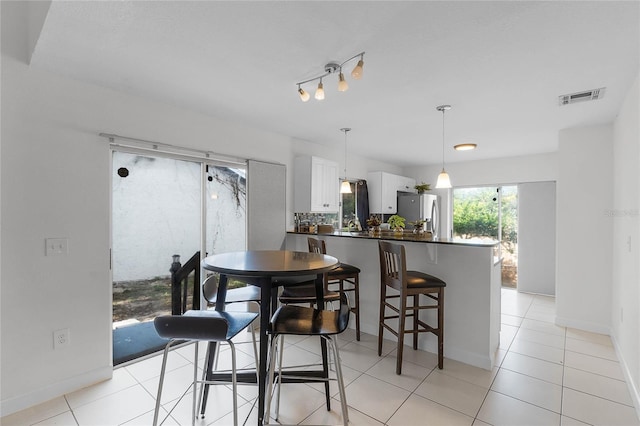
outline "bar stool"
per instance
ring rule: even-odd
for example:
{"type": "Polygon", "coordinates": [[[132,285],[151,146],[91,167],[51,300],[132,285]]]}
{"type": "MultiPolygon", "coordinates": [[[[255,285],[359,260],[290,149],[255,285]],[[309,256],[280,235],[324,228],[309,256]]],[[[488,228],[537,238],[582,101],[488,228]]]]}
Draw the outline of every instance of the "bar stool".
{"type": "Polygon", "coordinates": [[[280,396],[280,388],[283,379],[315,380],[326,382],[325,389],[327,393],[327,409],[330,409],[329,403],[330,397],[328,393],[328,382],[333,379],[327,378],[312,378],[308,375],[300,376],[294,376],[283,373],[282,362],[282,353],[284,349],[283,339],[278,339],[278,336],[291,335],[318,336],[325,340],[332,352],[341,401],[341,406],[344,426],[348,425],[348,409],[336,335],[340,334],[347,328],[350,314],[348,301],[345,295],[340,295],[340,309],[336,311],[320,310],[312,308],[293,305],[281,305],[272,317],[269,333],[272,333],[270,353],[270,360],[265,408],[265,418],[268,423],[270,416],[270,412],[275,376],[276,357],[278,360],[278,393],[276,399],[276,411],[275,416],[277,421],[278,416],[280,396]],[[280,356],[275,355],[280,350],[280,356]]]}
{"type": "Polygon", "coordinates": [[[379,241],[379,249],[381,284],[380,289],[380,307],[378,345],[378,356],[382,354],[383,329],[387,329],[398,338],[396,374],[401,375],[404,340],[404,333],[413,333],[413,349],[417,350],[418,333],[430,332],[436,335],[438,339],[438,368],[443,369],[443,348],[444,290],[446,283],[440,279],[428,274],[417,271],[407,271],[405,250],[405,246],[384,241],[379,241]],[[437,309],[437,327],[432,327],[419,319],[419,311],[429,309],[437,309]],[[428,298],[434,300],[436,304],[420,305],[420,295],[424,295],[428,298]],[[413,317],[413,328],[407,330],[405,325],[406,317],[413,317]],[[398,319],[398,330],[391,327],[386,321],[392,319],[398,319]],[[387,287],[397,290],[398,294],[387,295],[387,287]],[[393,299],[400,299],[398,308],[389,301],[393,299]],[[408,307],[407,302],[408,297],[413,297],[412,305],[408,307]],[[387,308],[396,313],[386,316],[387,308]]]}
{"type": "MultiPolygon", "coordinates": [[[[353,292],[353,299],[351,305],[351,310],[354,314],[356,322],[356,339],[360,342],[360,326],[359,303],[359,274],[361,270],[355,266],[341,262],[338,267],[328,272],[325,276],[325,287],[327,291],[331,290],[331,286],[338,285],[338,292],[344,294],[353,292]],[[348,282],[348,286],[344,285],[348,282]]],[[[326,245],[324,240],[320,240],[312,237],[308,237],[308,243],[309,251],[313,253],[326,254],[326,245]]]]}
{"type": "MultiPolygon", "coordinates": [[[[216,382],[204,380],[198,380],[198,342],[227,342],[230,346],[232,361],[231,376],[232,374],[234,425],[237,425],[237,394],[236,355],[235,346],[231,340],[240,332],[248,327],[257,317],[259,313],[242,312],[196,311],[190,310],[181,315],[169,315],[159,316],[154,319],[154,326],[159,336],[170,339],[164,350],[153,421],[154,426],[158,425],[158,417],[168,354],[171,346],[176,342],[193,341],[195,348],[193,381],[189,387],[193,387],[192,425],[195,425],[197,392],[197,384],[208,385],[216,382]]],[[[188,388],[178,402],[187,394],[188,388]]],[[[173,410],[175,406],[169,412],[169,415],[173,410]]]]}
{"type": "MultiPolygon", "coordinates": [[[[283,304],[307,304],[311,307],[315,306],[316,301],[315,282],[316,276],[310,275],[309,276],[291,277],[273,277],[274,285],[282,287],[282,291],[277,299],[283,304]]],[[[340,293],[328,290],[326,282],[326,274],[323,286],[324,290],[323,294],[325,303],[339,302],[340,298],[340,293]]]]}
{"type": "MultiPolygon", "coordinates": [[[[257,313],[260,309],[261,291],[260,287],[249,284],[245,286],[226,290],[225,304],[240,303],[250,303],[257,307],[257,313]]],[[[216,306],[217,298],[218,280],[220,278],[216,275],[211,275],[205,279],[202,286],[203,296],[207,303],[207,308],[213,308],[216,306]]],[[[256,362],[256,369],[258,369],[258,362],[259,358],[258,354],[257,341],[255,333],[254,323],[250,323],[249,329],[252,334],[253,349],[256,362]]]]}

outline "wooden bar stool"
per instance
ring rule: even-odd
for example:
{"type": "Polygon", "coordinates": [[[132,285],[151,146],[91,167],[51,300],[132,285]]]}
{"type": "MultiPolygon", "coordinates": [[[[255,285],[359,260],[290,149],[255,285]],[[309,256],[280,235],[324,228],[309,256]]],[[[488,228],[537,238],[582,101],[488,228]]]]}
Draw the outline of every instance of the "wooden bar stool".
{"type": "Polygon", "coordinates": [[[428,274],[417,271],[407,271],[405,249],[403,245],[383,241],[379,241],[380,273],[381,277],[380,296],[380,307],[378,345],[378,356],[382,353],[383,332],[385,328],[398,337],[396,374],[401,374],[404,339],[404,333],[413,333],[413,349],[417,350],[418,333],[430,332],[436,335],[438,339],[438,368],[443,369],[443,349],[444,291],[446,283],[440,279],[428,274]],[[419,311],[429,309],[437,309],[437,327],[432,327],[419,319],[419,311]],[[428,305],[420,305],[420,294],[436,302],[428,305]],[[413,317],[413,328],[407,329],[405,325],[406,317],[413,317]],[[386,322],[391,319],[398,319],[398,329],[396,330],[386,322]],[[398,292],[388,296],[387,291],[389,287],[398,292]],[[397,307],[389,301],[393,299],[399,299],[397,307]],[[409,297],[413,298],[412,306],[408,306],[407,301],[409,297]],[[393,311],[390,316],[385,313],[387,309],[393,311]]]}
{"type": "MultiPolygon", "coordinates": [[[[341,294],[353,293],[353,297],[350,298],[351,310],[354,314],[356,322],[356,339],[360,342],[360,326],[359,303],[359,274],[361,270],[355,266],[341,262],[338,267],[328,272],[325,276],[325,291],[337,291],[341,294]],[[338,285],[338,288],[333,287],[329,287],[338,285]]],[[[308,243],[309,251],[314,253],[327,254],[325,241],[310,237],[308,237],[308,243]]]]}

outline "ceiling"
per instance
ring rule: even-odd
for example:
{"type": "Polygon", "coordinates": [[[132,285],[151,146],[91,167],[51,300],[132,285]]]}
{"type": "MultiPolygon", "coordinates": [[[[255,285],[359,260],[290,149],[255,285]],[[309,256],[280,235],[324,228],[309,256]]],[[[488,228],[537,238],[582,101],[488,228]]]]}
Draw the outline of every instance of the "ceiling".
{"type": "Polygon", "coordinates": [[[443,116],[435,106],[449,103],[454,107],[445,114],[445,161],[454,162],[557,151],[559,129],[612,122],[639,70],[640,11],[638,2],[590,1],[495,1],[374,1],[246,2],[200,1],[52,1],[31,60],[31,66],[262,129],[333,147],[343,147],[345,137],[338,129],[351,126],[347,151],[404,166],[438,164],[442,159],[443,116]],[[299,100],[296,83],[322,74],[326,63],[343,61],[365,50],[363,79],[354,81],[349,74],[357,60],[346,64],[349,91],[337,92],[337,75],[324,79],[325,101],[313,100],[314,83],[303,86],[313,97],[306,104],[299,100]],[[600,100],[559,106],[557,96],[606,86],[606,95],[600,100]],[[457,152],[451,146],[465,141],[479,144],[475,151],[457,152]]]}

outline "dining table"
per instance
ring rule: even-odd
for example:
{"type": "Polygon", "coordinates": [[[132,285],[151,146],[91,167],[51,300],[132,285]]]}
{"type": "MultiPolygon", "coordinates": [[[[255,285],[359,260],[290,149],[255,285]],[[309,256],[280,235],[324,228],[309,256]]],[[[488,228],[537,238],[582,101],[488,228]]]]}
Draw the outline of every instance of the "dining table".
{"type": "MultiPolygon", "coordinates": [[[[323,275],[339,265],[337,258],[327,255],[307,252],[286,250],[249,250],[215,254],[204,258],[202,262],[203,269],[220,274],[215,310],[224,310],[228,279],[237,278],[251,285],[256,285],[261,288],[258,373],[245,377],[249,380],[258,380],[258,425],[262,425],[264,419],[266,394],[269,336],[268,332],[270,319],[277,306],[278,287],[284,282],[292,283],[291,279],[300,278],[299,283],[308,283],[313,280],[315,285],[318,310],[324,308],[324,285],[323,275]]],[[[211,355],[207,365],[207,380],[215,375],[212,369],[211,355]]],[[[323,345],[323,374],[327,375],[326,347],[323,345]]],[[[201,414],[205,412],[207,393],[205,390],[201,407],[201,414]]]]}

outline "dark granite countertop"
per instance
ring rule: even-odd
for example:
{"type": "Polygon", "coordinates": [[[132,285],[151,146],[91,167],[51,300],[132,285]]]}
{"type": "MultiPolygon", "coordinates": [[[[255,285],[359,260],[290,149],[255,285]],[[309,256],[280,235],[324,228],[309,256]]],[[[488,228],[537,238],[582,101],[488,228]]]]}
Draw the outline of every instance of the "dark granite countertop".
{"type": "Polygon", "coordinates": [[[365,231],[335,231],[332,233],[321,233],[323,234],[288,231],[287,233],[292,234],[326,236],[349,238],[366,239],[385,240],[430,243],[435,244],[442,244],[457,245],[475,247],[492,247],[496,246],[500,243],[495,240],[466,239],[452,238],[439,238],[433,239],[430,233],[416,234],[410,231],[405,231],[402,235],[389,231],[381,231],[375,234],[365,231]]]}

